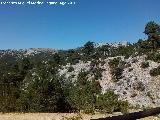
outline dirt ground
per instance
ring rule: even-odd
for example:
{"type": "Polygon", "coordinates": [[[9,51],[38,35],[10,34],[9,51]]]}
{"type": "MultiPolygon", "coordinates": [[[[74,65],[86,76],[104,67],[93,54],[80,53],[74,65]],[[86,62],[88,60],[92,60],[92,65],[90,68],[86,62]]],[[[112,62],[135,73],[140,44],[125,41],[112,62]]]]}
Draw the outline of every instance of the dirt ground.
{"type": "Polygon", "coordinates": [[[92,115],[81,114],[69,113],[71,114],[65,113],[26,113],[24,114],[20,113],[22,114],[18,113],[8,113],[6,114],[0,114],[0,120],[73,120],[70,118],[75,118],[75,120],[88,120],[92,118],[97,118],[108,117],[109,115],[100,114],[92,115]]]}
{"type": "MultiPolygon", "coordinates": [[[[0,114],[0,120],[89,120],[93,118],[95,119],[96,118],[104,118],[110,116],[114,116],[110,114],[99,114],[91,115],[70,113],[71,114],[65,113],[24,113],[26,114],[20,113],[8,113],[4,114],[0,114]]],[[[160,117],[156,116],[152,116],[150,117],[149,117],[141,119],[142,120],[160,120],[160,117]]],[[[114,113],[114,115],[118,115],[120,114],[118,113],[114,113]]]]}

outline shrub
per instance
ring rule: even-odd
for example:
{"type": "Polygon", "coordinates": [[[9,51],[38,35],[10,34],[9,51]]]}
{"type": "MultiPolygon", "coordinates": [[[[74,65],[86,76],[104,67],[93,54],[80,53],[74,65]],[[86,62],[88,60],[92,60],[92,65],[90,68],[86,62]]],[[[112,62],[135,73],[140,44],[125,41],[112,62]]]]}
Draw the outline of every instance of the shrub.
{"type": "Polygon", "coordinates": [[[106,62],[105,61],[101,61],[101,66],[103,66],[106,62]]]}
{"type": "Polygon", "coordinates": [[[77,85],[73,87],[72,88],[69,92],[69,97],[68,95],[67,100],[68,102],[75,111],[81,111],[81,110],[86,113],[92,112],[91,113],[94,111],[94,101],[95,97],[93,93],[92,94],[90,89],[87,89],[86,85],[83,87],[77,86],[77,85]]]}
{"type": "Polygon", "coordinates": [[[68,72],[70,72],[74,71],[74,69],[71,65],[68,69],[68,72]]]}
{"type": "Polygon", "coordinates": [[[145,68],[149,67],[149,62],[142,62],[141,64],[141,68],[145,68]]]}
{"type": "Polygon", "coordinates": [[[113,46],[111,49],[111,56],[125,56],[125,58],[129,58],[133,53],[134,55],[135,49],[134,51],[134,46],[130,44],[126,45],[128,46],[121,46],[114,48],[113,46]]]}
{"type": "Polygon", "coordinates": [[[118,109],[121,113],[125,113],[124,114],[128,112],[128,102],[126,101],[119,100],[118,103],[118,109]]]}
{"type": "Polygon", "coordinates": [[[152,68],[154,69],[150,70],[150,75],[153,76],[157,76],[158,74],[157,68],[152,68]]]}
{"type": "Polygon", "coordinates": [[[149,92],[151,91],[147,92],[147,96],[153,100],[154,99],[151,93],[149,92]]]}
{"type": "Polygon", "coordinates": [[[93,71],[93,72],[95,79],[96,80],[101,79],[102,75],[103,69],[99,68],[95,68],[93,71]]]}
{"type": "Polygon", "coordinates": [[[113,77],[114,78],[112,78],[115,83],[116,81],[117,83],[118,79],[122,78],[123,69],[125,65],[125,62],[121,61],[121,58],[115,58],[112,60],[110,60],[109,65],[111,69],[111,73],[113,77]]]}
{"type": "Polygon", "coordinates": [[[109,63],[108,63],[111,68],[115,68],[118,67],[119,63],[121,59],[122,58],[117,57],[119,58],[115,58],[109,61],[109,63]]]}
{"type": "Polygon", "coordinates": [[[98,65],[99,63],[99,61],[97,60],[92,60],[90,64],[90,65],[92,68],[98,65]]]}
{"type": "Polygon", "coordinates": [[[116,77],[116,79],[120,79],[122,77],[123,69],[119,67],[118,67],[114,69],[113,72],[113,73],[116,77]]]}
{"type": "Polygon", "coordinates": [[[146,59],[149,60],[153,60],[154,62],[158,62],[159,64],[160,60],[160,53],[153,52],[148,54],[146,59]]]}
{"type": "Polygon", "coordinates": [[[115,94],[114,93],[112,90],[107,90],[106,93],[102,94],[99,95],[97,99],[97,108],[103,112],[106,112],[111,113],[116,110],[118,106],[117,101],[118,103],[118,96],[115,94]]]}
{"type": "Polygon", "coordinates": [[[99,95],[97,99],[96,104],[97,108],[102,112],[103,112],[107,113],[105,112],[111,113],[115,111],[119,111],[123,112],[123,113],[127,111],[128,107],[128,103],[123,101],[118,100],[118,95],[114,94],[114,91],[113,91],[109,89],[109,90],[106,91],[106,93],[102,94],[99,95]]]}
{"type": "Polygon", "coordinates": [[[123,69],[119,67],[115,68],[113,68],[111,69],[112,79],[113,82],[117,82],[119,81],[117,80],[122,78],[123,69]]]}
{"type": "Polygon", "coordinates": [[[81,110],[86,113],[94,113],[95,107],[95,101],[97,94],[100,94],[101,90],[101,88],[99,82],[92,80],[93,81],[89,81],[87,76],[88,74],[87,72],[81,71],[78,76],[77,79],[72,87],[69,91],[69,95],[67,96],[67,100],[68,102],[74,110],[78,111],[82,111],[81,110]]]}
{"type": "Polygon", "coordinates": [[[133,69],[134,68],[129,68],[128,72],[129,71],[130,73],[133,69]]]}
{"type": "Polygon", "coordinates": [[[68,117],[63,117],[62,120],[83,120],[83,118],[81,114],[79,112],[76,116],[68,117]]]}
{"type": "Polygon", "coordinates": [[[152,68],[154,69],[150,70],[150,75],[152,76],[156,76],[160,75],[160,66],[156,67],[158,68],[152,68]]]}
{"type": "Polygon", "coordinates": [[[122,68],[126,67],[126,62],[124,61],[120,61],[119,63],[119,67],[123,67],[122,68]]]}
{"type": "Polygon", "coordinates": [[[138,62],[138,61],[135,57],[133,60],[132,58],[132,63],[134,63],[138,62]]]}
{"type": "Polygon", "coordinates": [[[88,41],[89,42],[85,43],[83,50],[86,55],[91,55],[89,54],[93,53],[94,49],[94,42],[88,41]]]}
{"type": "Polygon", "coordinates": [[[51,73],[46,73],[46,67],[42,68],[36,68],[35,70],[36,76],[30,76],[30,80],[25,89],[26,90],[22,90],[20,95],[16,102],[16,110],[19,112],[62,112],[66,110],[65,108],[68,108],[68,104],[65,103],[65,101],[62,89],[61,81],[60,77],[51,73]]]}
{"type": "Polygon", "coordinates": [[[143,83],[142,82],[138,82],[135,88],[135,89],[140,91],[144,91],[145,87],[143,83]]]}

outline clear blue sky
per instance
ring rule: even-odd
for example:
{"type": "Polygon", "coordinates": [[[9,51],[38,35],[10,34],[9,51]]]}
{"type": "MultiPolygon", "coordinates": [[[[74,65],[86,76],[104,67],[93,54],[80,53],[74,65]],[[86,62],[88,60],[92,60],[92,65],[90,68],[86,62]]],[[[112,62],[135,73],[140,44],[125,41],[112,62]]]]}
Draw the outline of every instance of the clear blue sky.
{"type": "MultiPolygon", "coordinates": [[[[97,43],[106,42],[127,41],[132,42],[136,42],[140,38],[145,38],[145,35],[143,33],[145,24],[149,21],[152,20],[160,24],[160,0],[70,0],[72,1],[76,1],[76,5],[68,5],[64,6],[56,5],[52,6],[46,5],[38,6],[24,5],[26,6],[6,5],[0,5],[0,49],[6,49],[13,48],[17,49],[24,48],[55,48],[62,49],[75,48],[81,46],[86,42],[90,40],[97,43]]],[[[49,0],[52,1],[61,1],[59,0],[49,0]]],[[[67,0],[60,0],[65,1],[67,0]]],[[[12,1],[18,1],[14,0],[12,1]]]]}

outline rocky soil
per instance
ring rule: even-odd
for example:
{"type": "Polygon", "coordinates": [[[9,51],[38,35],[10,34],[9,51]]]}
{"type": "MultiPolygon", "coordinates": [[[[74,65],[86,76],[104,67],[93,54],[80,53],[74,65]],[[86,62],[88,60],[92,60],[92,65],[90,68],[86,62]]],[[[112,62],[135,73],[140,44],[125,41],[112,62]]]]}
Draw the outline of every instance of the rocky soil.
{"type": "MultiPolygon", "coordinates": [[[[131,57],[127,59],[126,59],[122,56],[118,56],[116,57],[121,57],[121,60],[125,62],[125,66],[123,70],[122,76],[123,77],[116,82],[115,83],[112,79],[111,69],[109,66],[108,62],[112,59],[114,59],[114,57],[110,57],[104,60],[106,64],[102,65],[100,63],[98,67],[105,69],[102,73],[102,77],[99,81],[102,88],[102,92],[104,93],[107,89],[113,89],[115,93],[119,95],[119,99],[123,100],[127,100],[129,102],[130,106],[137,107],[145,108],[148,107],[160,106],[160,76],[155,77],[151,77],[149,73],[151,69],[158,67],[160,64],[149,60],[146,61],[146,57],[144,54],[143,56],[131,57]],[[149,62],[149,67],[146,68],[142,68],[141,65],[142,62],[149,62]]],[[[60,75],[64,75],[67,78],[71,77],[74,81],[79,73],[83,68],[85,71],[89,71],[91,67],[90,63],[92,62],[88,61],[87,63],[81,62],[75,65],[72,65],[68,64],[67,66],[63,66],[59,71],[60,75]],[[68,73],[68,69],[71,65],[74,69],[74,71],[68,73]]]]}
{"type": "MultiPolygon", "coordinates": [[[[120,112],[116,112],[112,114],[100,114],[98,113],[93,115],[89,114],[85,114],[73,113],[24,113],[26,114],[20,113],[11,113],[1,114],[0,112],[0,120],[88,120],[93,119],[104,118],[114,116],[121,115],[121,113],[120,112]]],[[[154,116],[152,116],[140,119],[141,120],[160,120],[160,116],[158,115],[154,116]]]]}

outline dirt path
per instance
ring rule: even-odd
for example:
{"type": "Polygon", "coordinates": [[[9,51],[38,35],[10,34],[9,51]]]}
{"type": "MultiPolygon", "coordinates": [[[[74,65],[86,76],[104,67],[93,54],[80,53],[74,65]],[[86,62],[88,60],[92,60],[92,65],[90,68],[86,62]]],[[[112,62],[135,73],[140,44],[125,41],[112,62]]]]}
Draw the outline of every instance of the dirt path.
{"type": "Polygon", "coordinates": [[[91,115],[81,114],[69,113],[71,114],[65,113],[27,113],[23,114],[17,113],[9,113],[7,114],[0,114],[0,120],[71,120],[68,118],[80,118],[78,119],[82,118],[84,120],[88,120],[92,118],[98,118],[107,117],[110,115],[101,114],[91,115]]]}
{"type": "MultiPolygon", "coordinates": [[[[26,114],[18,113],[8,113],[4,114],[0,114],[0,120],[88,120],[92,119],[103,118],[111,116],[114,116],[110,114],[99,114],[91,115],[70,113],[71,114],[67,113],[24,113],[26,114]]],[[[160,118],[159,118],[155,116],[150,116],[152,117],[149,117],[141,119],[142,120],[160,120],[160,118]]],[[[114,113],[114,115],[118,115],[121,113],[114,113]]]]}

